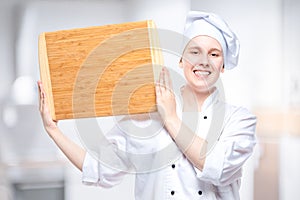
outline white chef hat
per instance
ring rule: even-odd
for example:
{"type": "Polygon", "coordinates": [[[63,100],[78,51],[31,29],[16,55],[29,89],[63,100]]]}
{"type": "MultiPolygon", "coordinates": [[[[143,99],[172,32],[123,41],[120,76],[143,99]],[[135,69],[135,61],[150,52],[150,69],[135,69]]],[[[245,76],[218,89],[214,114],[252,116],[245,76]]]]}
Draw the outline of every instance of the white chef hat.
{"type": "Polygon", "coordinates": [[[240,44],[236,36],[232,31],[224,20],[215,14],[197,11],[190,11],[187,16],[186,21],[185,29],[183,34],[185,38],[184,48],[190,40],[195,37],[201,35],[206,35],[214,38],[221,44],[223,52],[224,62],[225,69],[231,69],[237,66],[239,54],[240,44]]]}

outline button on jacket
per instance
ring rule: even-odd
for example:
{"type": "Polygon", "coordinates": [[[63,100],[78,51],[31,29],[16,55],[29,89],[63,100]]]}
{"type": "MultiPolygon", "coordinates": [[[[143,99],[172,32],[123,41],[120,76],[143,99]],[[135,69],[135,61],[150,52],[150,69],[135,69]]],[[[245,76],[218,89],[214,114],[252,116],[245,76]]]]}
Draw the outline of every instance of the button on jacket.
{"type": "MultiPolygon", "coordinates": [[[[99,151],[96,155],[92,152],[87,153],[83,165],[83,170],[82,181],[86,184],[104,187],[111,187],[120,183],[123,177],[129,172],[136,172],[135,191],[135,200],[152,200],[173,199],[177,200],[192,199],[205,199],[212,200],[216,199],[229,200],[239,200],[239,191],[242,173],[242,166],[252,153],[256,142],[255,133],[256,117],[250,113],[247,109],[228,104],[219,100],[219,95],[217,90],[207,98],[202,107],[202,111],[197,116],[197,128],[195,131],[199,137],[205,138],[208,142],[208,149],[204,166],[202,171],[193,166],[180,150],[158,120],[138,121],[135,122],[140,129],[133,129],[132,126],[127,126],[128,121],[121,121],[110,133],[106,134],[107,144],[99,147],[99,151]],[[143,137],[138,137],[139,134],[144,134],[143,137]]],[[[185,116],[183,113],[182,121],[185,116]]]]}

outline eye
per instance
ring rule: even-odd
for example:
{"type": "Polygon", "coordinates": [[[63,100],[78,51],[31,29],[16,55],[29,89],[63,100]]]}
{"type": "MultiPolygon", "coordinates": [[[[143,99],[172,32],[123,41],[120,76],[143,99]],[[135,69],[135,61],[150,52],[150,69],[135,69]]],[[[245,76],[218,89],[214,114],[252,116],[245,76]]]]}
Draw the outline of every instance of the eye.
{"type": "Polygon", "coordinates": [[[219,57],[221,55],[218,53],[211,53],[210,56],[215,57],[219,57]]]}
{"type": "Polygon", "coordinates": [[[190,53],[195,55],[199,54],[199,51],[197,50],[191,50],[190,53]]]}

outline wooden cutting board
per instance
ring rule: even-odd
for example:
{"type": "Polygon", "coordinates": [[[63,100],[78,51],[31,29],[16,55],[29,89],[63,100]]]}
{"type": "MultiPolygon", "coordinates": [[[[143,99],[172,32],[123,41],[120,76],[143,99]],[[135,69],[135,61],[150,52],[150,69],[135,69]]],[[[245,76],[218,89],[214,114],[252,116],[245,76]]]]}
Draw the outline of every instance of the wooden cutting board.
{"type": "Polygon", "coordinates": [[[83,28],[42,33],[39,37],[39,51],[40,73],[41,79],[47,96],[52,118],[56,120],[117,115],[144,113],[156,111],[155,88],[154,84],[157,79],[163,63],[162,55],[159,47],[158,36],[153,21],[144,21],[83,28]]]}

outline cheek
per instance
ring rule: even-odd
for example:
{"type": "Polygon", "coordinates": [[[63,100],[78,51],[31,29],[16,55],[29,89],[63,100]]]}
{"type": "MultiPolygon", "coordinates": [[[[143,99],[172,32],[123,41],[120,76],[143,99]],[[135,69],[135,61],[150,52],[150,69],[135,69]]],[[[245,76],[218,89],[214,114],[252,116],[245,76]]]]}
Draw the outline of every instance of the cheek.
{"type": "Polygon", "coordinates": [[[218,71],[219,71],[223,73],[224,69],[223,66],[224,64],[223,59],[215,59],[217,60],[213,60],[213,63],[212,61],[214,68],[218,71]]]}
{"type": "Polygon", "coordinates": [[[192,65],[196,64],[199,60],[199,57],[194,55],[191,55],[187,53],[183,54],[182,60],[183,64],[188,65],[192,65]]]}
{"type": "Polygon", "coordinates": [[[180,68],[182,68],[184,70],[188,68],[189,69],[194,66],[192,65],[194,64],[190,63],[192,62],[186,59],[182,59],[182,60],[179,64],[180,68]]]}

